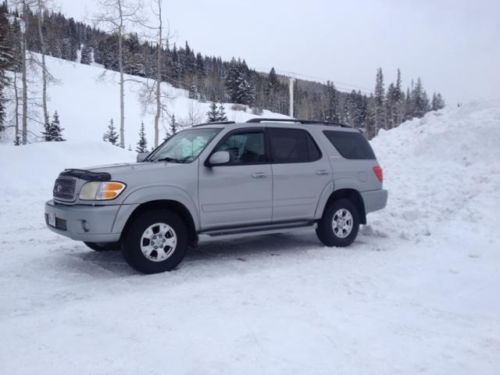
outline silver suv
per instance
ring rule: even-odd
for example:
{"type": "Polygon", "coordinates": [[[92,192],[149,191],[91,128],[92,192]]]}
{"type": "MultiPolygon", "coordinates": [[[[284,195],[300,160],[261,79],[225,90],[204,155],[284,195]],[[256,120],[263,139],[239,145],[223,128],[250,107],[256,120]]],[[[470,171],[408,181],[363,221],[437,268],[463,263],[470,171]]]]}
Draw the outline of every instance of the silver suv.
{"type": "Polygon", "coordinates": [[[106,166],[84,170],[68,169],[62,172],[55,182],[53,197],[45,206],[45,220],[51,230],[75,240],[84,241],[87,246],[97,251],[121,248],[125,259],[135,269],[144,273],[155,273],[173,269],[181,262],[189,246],[196,246],[199,235],[219,236],[252,233],[282,232],[292,228],[307,226],[314,227],[321,242],[327,246],[348,246],[355,240],[360,224],[366,224],[367,213],[386,207],[388,192],[382,189],[382,171],[369,144],[360,131],[341,125],[297,120],[254,119],[244,123],[225,122],[198,125],[180,132],[170,138],[148,155],[138,154],[138,163],[106,166]]]}

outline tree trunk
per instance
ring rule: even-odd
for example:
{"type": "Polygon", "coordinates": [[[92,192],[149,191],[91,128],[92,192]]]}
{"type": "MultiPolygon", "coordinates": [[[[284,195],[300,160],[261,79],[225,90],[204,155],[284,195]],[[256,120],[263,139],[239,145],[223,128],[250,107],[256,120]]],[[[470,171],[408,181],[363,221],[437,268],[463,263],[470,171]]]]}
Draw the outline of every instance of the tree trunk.
{"type": "Polygon", "coordinates": [[[28,131],[28,99],[27,76],[27,61],[26,57],[27,49],[26,43],[27,44],[26,36],[27,24],[26,10],[27,10],[26,2],[24,0],[23,5],[23,19],[24,27],[22,31],[22,41],[21,39],[22,47],[21,59],[22,73],[22,144],[25,145],[28,141],[27,137],[28,131]]]}
{"type": "Polygon", "coordinates": [[[47,103],[47,72],[45,56],[46,54],[46,47],[42,29],[43,18],[44,16],[43,11],[44,9],[42,5],[42,0],[38,0],[38,8],[39,12],[38,25],[38,32],[41,45],[42,67],[42,104],[44,120],[44,125],[49,123],[49,117],[47,103]]]}
{"type": "Polygon", "coordinates": [[[16,141],[19,134],[19,96],[17,84],[17,72],[14,72],[14,86],[15,106],[15,137],[16,141]]]}
{"type": "Polygon", "coordinates": [[[159,125],[161,113],[161,82],[162,78],[161,73],[161,55],[163,42],[162,39],[163,28],[162,23],[161,0],[157,0],[158,10],[159,27],[158,34],[157,57],[157,62],[156,97],[156,107],[154,137],[154,146],[157,147],[159,143],[159,125]]]}
{"type": "Polygon", "coordinates": [[[125,125],[124,102],[124,78],[123,55],[123,21],[124,23],[122,4],[121,0],[118,0],[119,20],[118,36],[119,58],[120,85],[120,147],[125,149],[125,131],[124,127],[125,125]]]}

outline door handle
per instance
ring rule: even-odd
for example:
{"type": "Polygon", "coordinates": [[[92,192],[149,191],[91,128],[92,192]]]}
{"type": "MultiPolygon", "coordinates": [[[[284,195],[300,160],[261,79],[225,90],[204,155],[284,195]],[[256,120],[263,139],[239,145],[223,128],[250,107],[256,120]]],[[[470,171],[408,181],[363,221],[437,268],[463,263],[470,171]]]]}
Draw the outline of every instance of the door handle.
{"type": "Polygon", "coordinates": [[[322,170],[317,170],[316,173],[318,175],[327,175],[330,173],[325,169],[320,169],[322,170]]]}
{"type": "Polygon", "coordinates": [[[263,172],[254,172],[252,175],[253,178],[265,178],[268,176],[263,172]]]}

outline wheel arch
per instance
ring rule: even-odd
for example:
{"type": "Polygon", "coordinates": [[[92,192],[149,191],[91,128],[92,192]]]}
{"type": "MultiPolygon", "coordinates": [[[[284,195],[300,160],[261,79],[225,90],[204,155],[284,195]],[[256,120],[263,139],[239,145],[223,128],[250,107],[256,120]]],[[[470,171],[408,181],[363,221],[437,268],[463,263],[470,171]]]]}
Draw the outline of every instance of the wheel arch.
{"type": "Polygon", "coordinates": [[[181,217],[181,218],[186,224],[188,230],[189,240],[189,245],[196,246],[198,239],[198,237],[194,220],[190,212],[186,206],[178,201],[172,200],[161,199],[159,200],[154,200],[142,203],[135,208],[128,218],[122,231],[121,238],[123,238],[124,233],[126,233],[130,225],[136,217],[147,211],[152,210],[165,209],[174,212],[181,217]]]}
{"type": "Polygon", "coordinates": [[[347,188],[343,188],[345,189],[341,189],[333,191],[326,203],[324,207],[323,212],[330,203],[336,200],[343,199],[349,199],[356,207],[358,211],[359,215],[360,223],[362,224],[366,224],[366,212],[364,202],[362,196],[358,190],[347,188]]]}

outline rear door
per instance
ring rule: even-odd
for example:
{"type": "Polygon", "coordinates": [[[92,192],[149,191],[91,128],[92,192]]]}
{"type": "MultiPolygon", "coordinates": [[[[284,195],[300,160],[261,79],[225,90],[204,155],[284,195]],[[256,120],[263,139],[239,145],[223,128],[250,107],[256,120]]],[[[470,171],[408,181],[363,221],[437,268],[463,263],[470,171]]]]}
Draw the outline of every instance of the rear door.
{"type": "Polygon", "coordinates": [[[229,152],[231,156],[230,162],[224,165],[207,167],[200,163],[199,188],[200,214],[203,229],[218,227],[232,227],[259,223],[270,223],[272,211],[272,173],[267,154],[264,130],[260,128],[252,128],[248,129],[238,129],[227,134],[217,145],[211,153],[224,150],[229,152]]]}
{"type": "Polygon", "coordinates": [[[312,137],[306,130],[285,128],[268,128],[268,135],[271,154],[273,177],[273,222],[292,220],[309,219],[313,218],[320,195],[326,186],[331,182],[332,174],[331,168],[326,156],[322,154],[318,146],[312,137]]]}

